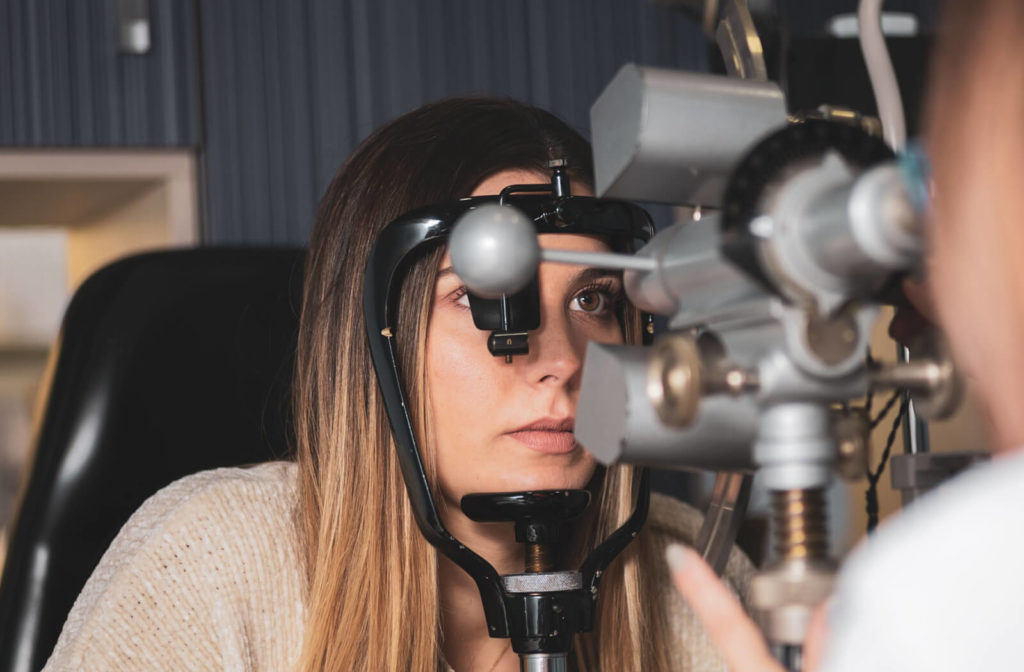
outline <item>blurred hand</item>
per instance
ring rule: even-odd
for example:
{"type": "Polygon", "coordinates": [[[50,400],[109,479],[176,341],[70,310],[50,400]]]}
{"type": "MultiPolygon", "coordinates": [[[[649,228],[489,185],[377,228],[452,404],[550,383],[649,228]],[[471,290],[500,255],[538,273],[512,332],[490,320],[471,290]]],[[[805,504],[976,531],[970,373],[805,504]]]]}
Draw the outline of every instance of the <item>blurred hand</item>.
{"type": "Polygon", "coordinates": [[[928,328],[933,327],[936,322],[934,305],[930,292],[929,286],[924,282],[918,282],[908,277],[903,281],[902,288],[912,307],[904,307],[898,308],[889,326],[889,336],[904,346],[909,346],[921,332],[928,328]]]}
{"type": "MultiPolygon", "coordinates": [[[[711,641],[732,672],[787,672],[774,658],[761,632],[726,586],[697,553],[690,549],[674,543],[667,550],[666,555],[673,583],[701,621],[711,641]]],[[[804,649],[804,672],[813,672],[819,668],[821,647],[826,633],[825,610],[819,607],[812,616],[804,649]]]]}

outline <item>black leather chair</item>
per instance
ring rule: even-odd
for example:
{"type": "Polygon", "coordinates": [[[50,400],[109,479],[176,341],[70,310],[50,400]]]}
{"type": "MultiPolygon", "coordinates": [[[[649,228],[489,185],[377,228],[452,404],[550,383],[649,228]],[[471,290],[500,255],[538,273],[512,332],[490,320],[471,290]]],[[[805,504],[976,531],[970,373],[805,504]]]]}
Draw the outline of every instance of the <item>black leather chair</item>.
{"type": "Polygon", "coordinates": [[[173,480],[202,469],[250,463],[285,457],[288,451],[288,394],[297,327],[303,256],[301,249],[199,249],[143,254],[114,263],[89,278],[76,293],[65,315],[57,358],[28,481],[20,505],[0,586],[0,670],[23,672],[38,670],[49,656],[75,598],[117,531],[142,501],[173,480]]]}

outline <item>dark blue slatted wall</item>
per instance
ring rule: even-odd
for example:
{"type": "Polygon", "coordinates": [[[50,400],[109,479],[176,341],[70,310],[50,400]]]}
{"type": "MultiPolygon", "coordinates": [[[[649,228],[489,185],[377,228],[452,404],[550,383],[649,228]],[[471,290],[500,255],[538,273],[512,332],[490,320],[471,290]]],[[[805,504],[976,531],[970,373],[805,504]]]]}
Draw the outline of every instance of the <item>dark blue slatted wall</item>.
{"type": "MultiPolygon", "coordinates": [[[[467,92],[506,95],[548,108],[585,132],[590,104],[619,66],[627,62],[700,70],[706,68],[706,42],[696,25],[675,10],[643,0],[149,0],[153,49],[143,56],[117,53],[116,0],[0,0],[0,146],[197,147],[200,153],[205,241],[216,243],[300,243],[306,240],[318,197],[345,156],[374,127],[426,101],[467,92]]],[[[856,0],[772,0],[773,6],[794,33],[814,34],[835,13],[855,10],[856,0]]],[[[926,28],[934,24],[939,3],[931,0],[888,0],[886,9],[917,12],[926,28]]]]}
{"type": "Polygon", "coordinates": [[[0,146],[110,146],[114,147],[137,146],[153,147],[197,145],[200,138],[194,4],[184,0],[149,0],[152,49],[147,55],[118,54],[115,0],[0,0],[0,146]]]}
{"type": "Polygon", "coordinates": [[[302,242],[307,238],[317,199],[347,153],[376,126],[429,100],[470,92],[511,96],[552,110],[585,132],[591,103],[619,66],[628,61],[674,67],[705,69],[705,42],[697,27],[677,12],[640,0],[373,0],[285,2],[281,0],[222,0],[199,4],[206,134],[206,240],[217,243],[302,242]]]}

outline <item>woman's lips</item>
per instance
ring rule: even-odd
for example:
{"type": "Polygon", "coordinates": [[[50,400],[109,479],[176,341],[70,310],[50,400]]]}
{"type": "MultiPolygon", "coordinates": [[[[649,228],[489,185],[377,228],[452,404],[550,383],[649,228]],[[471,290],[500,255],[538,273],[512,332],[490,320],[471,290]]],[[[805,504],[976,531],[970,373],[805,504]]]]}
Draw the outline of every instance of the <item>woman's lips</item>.
{"type": "Polygon", "coordinates": [[[572,431],[525,429],[509,433],[508,435],[531,449],[542,453],[555,454],[564,454],[574,451],[578,445],[572,431]]]}

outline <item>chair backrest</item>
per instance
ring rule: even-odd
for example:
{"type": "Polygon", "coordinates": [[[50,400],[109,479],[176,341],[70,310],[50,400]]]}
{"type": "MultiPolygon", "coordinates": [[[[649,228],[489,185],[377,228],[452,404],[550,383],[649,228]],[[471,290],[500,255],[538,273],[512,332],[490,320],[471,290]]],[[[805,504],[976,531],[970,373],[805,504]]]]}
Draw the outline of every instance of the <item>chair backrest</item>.
{"type": "Polygon", "coordinates": [[[288,397],[297,327],[304,252],[298,249],[201,249],[149,253],[124,259],[97,272],[76,292],[65,315],[57,355],[29,477],[21,501],[0,585],[0,670],[23,672],[38,670],[50,654],[74,600],[118,529],[146,498],[175,479],[203,469],[264,461],[287,456],[289,423],[288,397]]]}

